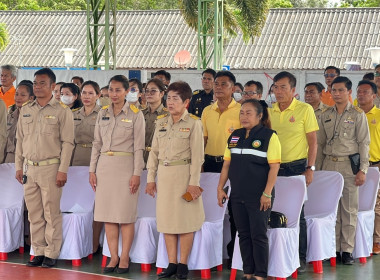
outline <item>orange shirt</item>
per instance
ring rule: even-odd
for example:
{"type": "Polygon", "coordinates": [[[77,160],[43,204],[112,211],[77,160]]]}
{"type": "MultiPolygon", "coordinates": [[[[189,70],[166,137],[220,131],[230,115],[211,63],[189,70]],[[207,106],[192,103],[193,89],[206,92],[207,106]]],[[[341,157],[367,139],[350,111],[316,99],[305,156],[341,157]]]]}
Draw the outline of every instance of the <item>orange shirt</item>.
{"type": "MultiPolygon", "coordinates": [[[[335,105],[335,103],[332,97],[332,94],[328,91],[323,89],[321,97],[321,102],[331,107],[335,105]]],[[[352,105],[353,102],[352,97],[350,94],[349,99],[349,100],[352,105]]]]}
{"type": "Polygon", "coordinates": [[[7,108],[12,105],[15,104],[15,94],[16,90],[14,86],[12,84],[12,86],[7,92],[3,93],[3,90],[1,86],[0,89],[0,97],[5,103],[7,107],[7,108]]]}

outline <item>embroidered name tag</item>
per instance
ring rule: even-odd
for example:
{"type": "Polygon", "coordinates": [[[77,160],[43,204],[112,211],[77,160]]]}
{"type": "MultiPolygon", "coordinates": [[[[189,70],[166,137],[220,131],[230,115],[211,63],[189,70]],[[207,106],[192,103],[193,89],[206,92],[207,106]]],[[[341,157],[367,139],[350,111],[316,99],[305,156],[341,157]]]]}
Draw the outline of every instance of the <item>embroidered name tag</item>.
{"type": "Polygon", "coordinates": [[[109,120],[111,118],[107,117],[102,117],[102,120],[109,120]]]}
{"type": "Polygon", "coordinates": [[[29,114],[24,114],[23,117],[31,117],[31,115],[29,114]]]}
{"type": "Polygon", "coordinates": [[[80,118],[74,118],[74,120],[82,121],[81,120],[80,118]]]}

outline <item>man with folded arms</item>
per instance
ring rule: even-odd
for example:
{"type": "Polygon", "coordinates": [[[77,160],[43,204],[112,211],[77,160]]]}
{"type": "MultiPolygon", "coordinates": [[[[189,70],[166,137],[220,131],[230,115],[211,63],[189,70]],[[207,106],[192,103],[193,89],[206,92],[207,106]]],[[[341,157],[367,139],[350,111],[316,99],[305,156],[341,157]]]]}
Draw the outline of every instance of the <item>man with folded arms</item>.
{"type": "Polygon", "coordinates": [[[26,264],[31,267],[40,266],[48,268],[56,265],[56,260],[59,256],[62,243],[62,218],[60,210],[60,201],[63,187],[67,180],[67,174],[74,145],[74,124],[72,112],[67,106],[61,103],[52,96],[56,80],[55,74],[48,67],[35,71],[33,87],[36,100],[25,105],[21,109],[17,129],[16,159],[15,163],[17,180],[24,185],[25,200],[29,213],[31,236],[31,243],[35,257],[26,264]]]}

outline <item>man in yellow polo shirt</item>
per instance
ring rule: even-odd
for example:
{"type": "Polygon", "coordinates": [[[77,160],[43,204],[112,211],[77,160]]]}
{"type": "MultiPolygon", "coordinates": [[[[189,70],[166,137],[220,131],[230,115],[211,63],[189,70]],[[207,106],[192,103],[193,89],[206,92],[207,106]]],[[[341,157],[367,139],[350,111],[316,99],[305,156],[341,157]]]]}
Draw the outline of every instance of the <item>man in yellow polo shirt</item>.
{"type": "MultiPolygon", "coordinates": [[[[235,75],[228,71],[220,71],[215,75],[214,92],[214,96],[217,101],[213,104],[206,107],[203,111],[201,119],[203,125],[205,149],[205,159],[203,168],[204,172],[213,172],[220,173],[223,166],[223,159],[226,145],[229,137],[234,130],[241,127],[239,118],[241,105],[232,98],[236,81],[235,75]]],[[[228,201],[228,207],[230,218],[231,240],[227,246],[227,249],[229,257],[228,267],[230,267],[233,253],[236,230],[230,201],[228,201]]]]}
{"type": "MultiPolygon", "coordinates": [[[[296,86],[296,80],[295,76],[288,72],[284,71],[277,74],[273,79],[274,83],[273,90],[277,101],[269,111],[270,118],[273,130],[277,132],[281,145],[281,164],[278,176],[291,176],[304,174],[306,178],[306,184],[308,185],[312,182],[317,150],[317,139],[316,132],[318,129],[318,124],[314,112],[313,107],[294,98],[296,86]]],[[[304,211],[302,207],[300,219],[300,232],[299,247],[300,267],[298,271],[302,274],[306,269],[307,232],[306,221],[304,217],[304,211]]]]}
{"type": "MultiPolygon", "coordinates": [[[[359,82],[357,89],[357,97],[358,103],[360,107],[366,114],[370,135],[369,153],[370,157],[369,162],[371,166],[380,167],[380,109],[374,105],[374,101],[376,97],[376,84],[372,83],[373,82],[363,80],[359,82]]],[[[379,190],[377,197],[375,209],[375,225],[373,239],[373,254],[380,254],[380,192],[379,190]]]]}
{"type": "Polygon", "coordinates": [[[2,65],[1,68],[0,80],[1,82],[0,93],[0,97],[5,103],[7,107],[7,108],[12,105],[16,103],[14,99],[16,90],[13,84],[16,79],[17,71],[16,67],[12,65],[2,65]]]}

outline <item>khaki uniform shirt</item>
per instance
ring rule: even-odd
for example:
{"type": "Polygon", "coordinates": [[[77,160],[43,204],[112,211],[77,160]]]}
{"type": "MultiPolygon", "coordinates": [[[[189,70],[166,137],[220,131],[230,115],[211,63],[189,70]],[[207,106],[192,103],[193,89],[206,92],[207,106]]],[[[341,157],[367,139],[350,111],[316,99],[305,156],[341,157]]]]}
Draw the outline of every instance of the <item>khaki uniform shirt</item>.
{"type": "Polygon", "coordinates": [[[0,99],[0,163],[2,163],[4,159],[4,152],[7,139],[7,128],[6,124],[7,116],[7,111],[6,106],[3,100],[0,99]]]}
{"type": "Polygon", "coordinates": [[[150,108],[148,106],[146,109],[142,110],[144,116],[145,122],[145,143],[144,162],[147,162],[150,150],[151,150],[151,146],[154,133],[156,125],[156,121],[158,116],[169,113],[168,112],[168,110],[161,104],[154,112],[150,112],[150,108]]]}
{"type": "Polygon", "coordinates": [[[323,160],[326,155],[341,157],[348,156],[352,154],[359,153],[360,155],[360,169],[367,170],[369,165],[369,148],[370,138],[367,120],[364,111],[350,103],[348,103],[342,115],[339,115],[335,106],[329,108],[321,114],[320,121],[320,131],[318,139],[318,148],[317,157],[318,169],[321,168],[323,160]]]}
{"type": "Polygon", "coordinates": [[[174,123],[172,117],[168,115],[157,120],[155,132],[153,138],[152,146],[147,165],[148,173],[147,182],[155,182],[156,173],[158,168],[159,160],[168,161],[176,161],[184,159],[191,159],[190,170],[190,178],[189,185],[199,186],[201,167],[204,161],[204,142],[202,124],[199,118],[191,114],[190,115],[186,109],[178,122],[174,123]]]}
{"type": "Polygon", "coordinates": [[[99,112],[101,108],[100,107],[96,105],[93,110],[90,114],[86,116],[83,106],[80,110],[73,112],[75,129],[75,144],[92,144],[92,143],[94,139],[94,133],[98,112],[99,112]]]}
{"type": "Polygon", "coordinates": [[[38,162],[56,158],[60,159],[59,171],[67,174],[74,146],[74,124],[72,112],[69,108],[52,97],[46,106],[41,107],[36,100],[27,104],[21,108],[16,135],[17,139],[16,150],[16,157],[15,162],[16,170],[22,170],[24,159],[30,160],[34,162],[38,162]]]}
{"type": "MultiPolygon", "coordinates": [[[[103,107],[99,112],[95,127],[94,138],[91,157],[90,167],[89,172],[96,172],[96,167],[100,154],[108,151],[119,152],[128,152],[134,154],[134,168],[133,175],[140,176],[144,167],[143,155],[143,151],[145,147],[145,143],[144,139],[145,135],[145,126],[142,112],[135,106],[125,102],[125,103],[120,113],[116,116],[114,116],[113,105],[103,107]]],[[[119,168],[116,165],[115,168],[119,168]]]]}
{"type": "Polygon", "coordinates": [[[322,113],[329,108],[331,107],[322,103],[321,101],[317,109],[314,109],[314,112],[317,120],[319,120],[322,113]]]}
{"type": "Polygon", "coordinates": [[[5,158],[7,153],[15,153],[16,147],[16,133],[17,123],[19,116],[20,110],[17,108],[12,106],[7,116],[7,139],[5,151],[5,158]]]}
{"type": "Polygon", "coordinates": [[[374,100],[374,105],[378,108],[380,108],[380,98],[376,93],[376,96],[374,100]]]}

